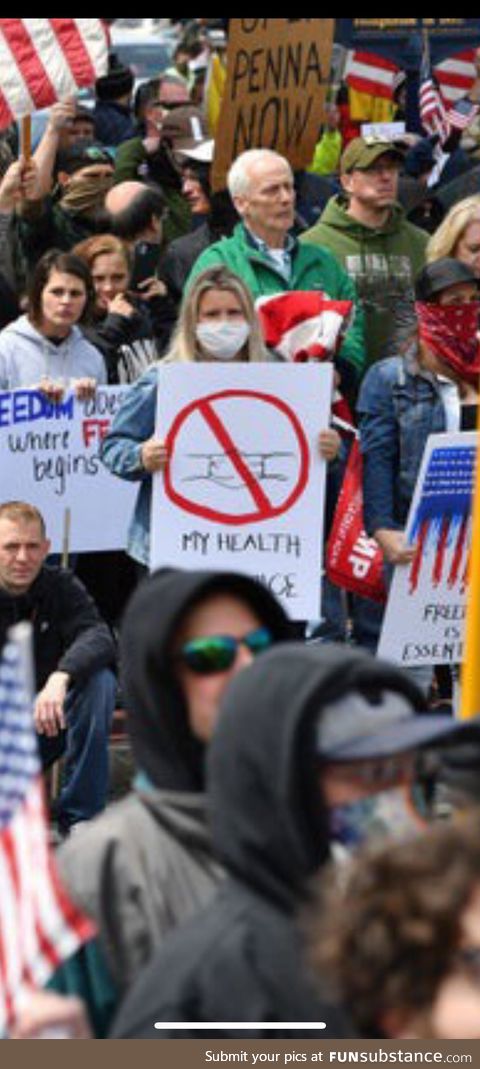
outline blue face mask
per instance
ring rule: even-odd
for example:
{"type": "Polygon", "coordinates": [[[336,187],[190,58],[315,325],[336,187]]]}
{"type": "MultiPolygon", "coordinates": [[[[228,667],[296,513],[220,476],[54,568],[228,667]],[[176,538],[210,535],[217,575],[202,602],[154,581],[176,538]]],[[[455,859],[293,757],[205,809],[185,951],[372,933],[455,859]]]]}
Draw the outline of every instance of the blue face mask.
{"type": "Polygon", "coordinates": [[[423,818],[416,810],[409,790],[403,786],[370,795],[357,801],[333,807],[330,811],[330,835],[333,842],[338,843],[348,850],[355,849],[367,840],[387,838],[398,841],[420,834],[424,826],[423,818]]]}

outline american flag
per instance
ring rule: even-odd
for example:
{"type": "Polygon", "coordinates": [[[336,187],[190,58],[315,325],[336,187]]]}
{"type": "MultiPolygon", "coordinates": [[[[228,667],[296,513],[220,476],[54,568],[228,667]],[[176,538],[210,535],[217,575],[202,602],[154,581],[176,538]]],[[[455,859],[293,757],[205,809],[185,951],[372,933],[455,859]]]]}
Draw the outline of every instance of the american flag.
{"type": "Polygon", "coordinates": [[[425,132],[430,136],[438,135],[441,145],[447,140],[450,132],[450,127],[446,110],[440,93],[432,75],[428,42],[427,39],[425,42],[420,75],[419,102],[420,119],[425,132]]]}
{"type": "Polygon", "coordinates": [[[448,112],[448,119],[450,127],[462,130],[466,130],[477,116],[480,110],[479,106],[466,98],[463,98],[458,100],[448,112]]]}
{"type": "Polygon", "coordinates": [[[108,42],[107,31],[100,19],[47,19],[27,18],[23,19],[3,18],[0,22],[0,68],[2,72],[0,95],[0,129],[6,127],[13,121],[70,96],[80,88],[92,85],[98,77],[106,73],[108,62],[108,42]]]}
{"type": "Polygon", "coordinates": [[[92,924],[70,901],[60,883],[48,841],[40,766],[32,713],[32,692],[29,684],[30,636],[30,624],[20,624],[11,631],[0,661],[0,1036],[5,1033],[26,1002],[31,987],[42,987],[60,964],[95,934],[92,924]]]}

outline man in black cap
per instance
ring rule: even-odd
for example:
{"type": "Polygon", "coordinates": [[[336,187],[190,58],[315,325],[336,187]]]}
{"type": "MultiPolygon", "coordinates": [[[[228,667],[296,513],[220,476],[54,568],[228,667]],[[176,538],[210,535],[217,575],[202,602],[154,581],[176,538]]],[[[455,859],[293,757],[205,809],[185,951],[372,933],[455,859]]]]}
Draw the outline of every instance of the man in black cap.
{"type": "MultiPolygon", "coordinates": [[[[53,247],[63,251],[69,251],[79,242],[106,228],[107,215],[104,206],[105,197],[112,184],[114,171],[112,159],[105,147],[89,140],[81,140],[58,153],[58,140],[50,149],[50,177],[55,167],[57,186],[37,201],[22,201],[12,222],[12,235],[16,245],[16,265],[17,283],[20,290],[25,287],[26,276],[31,272],[42,255],[53,247]]],[[[44,160],[42,171],[44,188],[46,184],[47,171],[44,160]]]]}
{"type": "MultiPolygon", "coordinates": [[[[402,670],[344,646],[289,643],[273,648],[230,681],[225,690],[207,758],[207,786],[211,832],[215,851],[226,871],[226,878],[205,908],[167,937],[129,992],[114,1026],[113,1038],[234,1038],[242,1021],[250,1038],[286,1038],[290,1022],[324,1022],[323,1038],[344,1038],[346,1026],[334,1006],[328,1005],[321,983],[313,990],[307,964],[304,935],[298,923],[298,911],[308,900],[311,877],[330,859],[379,834],[390,839],[415,836],[422,828],[422,817],[415,807],[416,760],[423,749],[453,738],[471,738],[479,748],[479,725],[459,724],[452,719],[426,714],[423,696],[402,670]]],[[[310,1034],[299,1023],[296,1037],[310,1034]]]]}

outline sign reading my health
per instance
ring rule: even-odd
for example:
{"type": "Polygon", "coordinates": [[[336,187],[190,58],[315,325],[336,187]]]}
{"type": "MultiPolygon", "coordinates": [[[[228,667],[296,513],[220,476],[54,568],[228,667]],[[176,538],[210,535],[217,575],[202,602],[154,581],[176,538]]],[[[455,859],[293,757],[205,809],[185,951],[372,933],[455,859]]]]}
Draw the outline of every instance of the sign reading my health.
{"type": "Polygon", "coordinates": [[[65,509],[71,510],[71,553],[125,548],[128,523],[133,510],[137,487],[112,476],[102,464],[99,454],[100,445],[128,387],[103,387],[98,389],[94,399],[80,402],[70,393],[59,405],[53,405],[37,390],[21,390],[0,392],[0,501],[23,499],[38,507],[45,518],[53,552],[61,551],[65,509]]]}
{"type": "Polygon", "coordinates": [[[244,365],[168,365],[159,368],[159,395],[156,433],[167,440],[170,458],[165,475],[154,477],[151,567],[165,565],[242,571],[261,579],[277,595],[294,618],[318,618],[320,611],[320,582],[322,561],[325,464],[318,451],[318,433],[329,424],[332,387],[332,366],[273,364],[244,365]]]}
{"type": "Polygon", "coordinates": [[[467,573],[471,534],[471,516],[476,454],[476,432],[447,435],[433,435],[428,440],[407,524],[407,539],[417,548],[411,566],[396,566],[379,645],[379,655],[397,661],[406,666],[429,664],[453,664],[462,662],[467,592],[467,573]]]}

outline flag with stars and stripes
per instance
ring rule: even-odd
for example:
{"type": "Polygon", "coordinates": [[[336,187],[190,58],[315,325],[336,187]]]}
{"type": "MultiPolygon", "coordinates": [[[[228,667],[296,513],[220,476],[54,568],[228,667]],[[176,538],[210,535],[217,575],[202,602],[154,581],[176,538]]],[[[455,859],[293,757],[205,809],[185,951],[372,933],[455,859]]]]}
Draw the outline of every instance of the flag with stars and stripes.
{"type": "Polygon", "coordinates": [[[0,660],[0,1035],[4,1034],[26,1003],[31,988],[42,988],[57,967],[95,934],[92,924],[70,901],[60,882],[48,840],[40,762],[33,719],[33,693],[31,685],[31,628],[29,624],[21,624],[11,630],[0,660]]]}
{"type": "Polygon", "coordinates": [[[440,92],[432,74],[428,41],[425,41],[420,74],[419,99],[419,112],[422,125],[426,133],[430,136],[438,136],[441,145],[447,141],[450,131],[450,126],[447,114],[447,110],[442,99],[440,92]]]}
{"type": "Polygon", "coordinates": [[[90,86],[108,70],[108,35],[101,19],[81,19],[0,18],[0,68],[2,72],[0,87],[0,130],[14,121],[76,93],[78,89],[90,86]]]}

